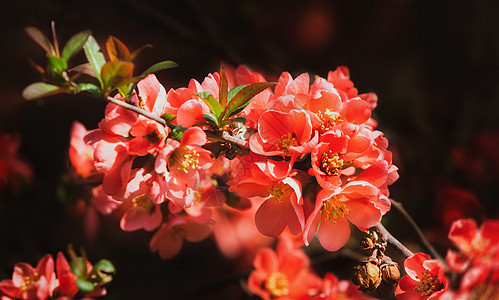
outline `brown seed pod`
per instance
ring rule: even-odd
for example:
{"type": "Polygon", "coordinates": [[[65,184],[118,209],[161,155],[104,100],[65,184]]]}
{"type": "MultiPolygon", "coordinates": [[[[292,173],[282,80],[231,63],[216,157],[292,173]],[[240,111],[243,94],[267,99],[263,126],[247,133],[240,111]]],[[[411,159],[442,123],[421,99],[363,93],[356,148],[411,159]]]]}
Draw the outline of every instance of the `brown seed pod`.
{"type": "Polygon", "coordinates": [[[381,266],[382,279],[386,282],[392,284],[397,282],[400,278],[400,272],[399,267],[397,263],[392,263],[390,264],[385,264],[381,266]]]}
{"type": "Polygon", "coordinates": [[[375,244],[374,243],[372,239],[367,237],[365,237],[361,239],[360,244],[360,249],[363,250],[368,250],[373,249],[375,244]]]}
{"type": "Polygon", "coordinates": [[[358,266],[354,267],[354,272],[352,275],[352,282],[355,284],[360,286],[361,290],[370,291],[375,290],[380,284],[382,280],[381,270],[375,262],[369,261],[362,261],[358,266]]]}

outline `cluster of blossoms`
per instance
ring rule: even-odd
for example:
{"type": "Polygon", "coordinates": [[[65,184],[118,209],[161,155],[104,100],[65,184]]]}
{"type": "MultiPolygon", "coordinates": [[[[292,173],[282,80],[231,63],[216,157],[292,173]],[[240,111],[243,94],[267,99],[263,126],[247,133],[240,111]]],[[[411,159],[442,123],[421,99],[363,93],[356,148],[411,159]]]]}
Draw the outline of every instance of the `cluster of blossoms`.
{"type": "Polygon", "coordinates": [[[499,220],[486,220],[479,229],[473,219],[459,219],[452,224],[448,237],[459,251],[449,249],[446,258],[447,269],[441,262],[424,253],[417,253],[405,260],[404,265],[407,274],[399,282],[395,294],[398,299],[441,299],[445,300],[486,299],[497,299],[499,292],[499,220]]]}
{"type": "Polygon", "coordinates": [[[310,261],[307,255],[299,248],[295,248],[292,241],[287,235],[283,235],[279,240],[275,251],[270,248],[265,247],[259,250],[255,257],[253,264],[255,269],[250,275],[248,281],[248,289],[254,294],[265,300],[274,299],[311,299],[315,300],[352,299],[375,299],[364,295],[348,280],[339,280],[333,273],[328,273],[321,279],[310,267],[310,261]]]}
{"type": "Polygon", "coordinates": [[[70,264],[62,253],[58,252],[55,264],[53,257],[49,254],[42,257],[35,268],[26,263],[17,263],[14,268],[12,279],[7,279],[0,281],[0,300],[23,299],[33,300],[56,299],[60,300],[79,299],[87,299],[89,300],[106,295],[106,290],[104,286],[112,280],[112,276],[114,272],[114,267],[108,260],[101,260],[94,266],[87,260],[81,257],[74,257],[70,264]]]}
{"type": "MultiPolygon", "coordinates": [[[[120,227],[126,231],[141,229],[156,230],[149,247],[165,259],[172,257],[179,251],[183,240],[198,241],[208,236],[213,223],[212,212],[224,206],[228,194],[237,195],[242,206],[250,199],[249,205],[257,206],[254,223],[261,233],[270,237],[278,237],[286,227],[294,235],[303,235],[303,241],[307,246],[317,231],[322,246],[331,251],[337,250],[345,244],[350,234],[349,221],[363,231],[377,224],[390,208],[387,186],[398,178],[397,169],[392,163],[387,140],[380,131],[375,130],[376,123],[371,117],[371,111],[376,106],[377,96],[372,93],[359,95],[349,77],[348,69],[341,67],[329,73],[327,80],[318,76],[310,86],[310,74],[304,73],[293,79],[288,72],[282,73],[274,90],[266,89],[256,95],[249,104],[234,115],[235,120],[245,120],[245,124],[234,122],[217,128],[249,145],[249,155],[218,156],[208,149],[215,140],[204,131],[211,129],[205,115],[214,112],[214,107],[201,96],[206,94],[217,102],[222,89],[230,90],[245,85],[266,82],[262,75],[240,66],[226,77],[217,73],[209,74],[201,83],[192,79],[187,87],[165,90],[154,75],[149,75],[138,83],[130,103],[158,117],[173,116],[169,127],[112,103],[108,104],[104,118],[99,124],[99,128],[88,132],[80,124],[73,127],[70,154],[71,161],[82,177],[102,176],[102,184],[94,188],[92,202],[99,211],[108,214],[119,207],[125,208],[120,227]]],[[[221,145],[227,148],[233,145],[228,142],[221,145]]],[[[118,95],[114,99],[126,101],[118,95]]]]}
{"type": "Polygon", "coordinates": [[[222,156],[215,159],[207,146],[209,140],[204,130],[203,117],[211,109],[199,95],[206,92],[217,98],[221,89],[265,81],[264,77],[241,66],[227,79],[228,87],[221,86],[220,73],[209,74],[201,84],[193,79],[186,88],[171,89],[168,93],[152,74],[140,82],[130,102],[156,116],[173,115],[175,124],[189,129],[178,132],[115,104],[108,104],[104,118],[99,124],[99,128],[88,132],[78,124],[73,130],[70,153],[71,160],[82,177],[102,176],[102,185],[94,188],[93,204],[102,212],[109,213],[121,205],[126,208],[121,221],[121,228],[126,231],[141,229],[157,230],[150,243],[151,250],[159,252],[161,257],[166,259],[176,254],[180,248],[183,240],[198,241],[208,236],[213,222],[211,209],[224,205],[226,198],[226,189],[244,198],[249,198],[259,207],[255,214],[255,222],[259,232],[275,238],[287,227],[293,235],[303,234],[303,242],[307,245],[317,231],[321,244],[330,251],[340,249],[350,236],[349,221],[363,230],[375,225],[390,208],[387,186],[397,179],[397,169],[392,163],[387,141],[381,132],[374,130],[376,122],[370,118],[377,99],[374,94],[358,94],[349,78],[348,70],[344,67],[330,72],[327,79],[317,77],[311,86],[309,74],[302,74],[294,79],[286,72],[281,75],[273,92],[267,89],[255,96],[250,104],[238,114],[247,120],[245,126],[231,124],[223,129],[236,135],[243,130],[250,133],[249,142],[250,154],[230,160],[222,156]]]}
{"type": "Polygon", "coordinates": [[[33,176],[33,170],[29,163],[19,155],[20,138],[17,134],[0,133],[0,188],[7,186],[9,186],[14,189],[18,189],[22,184],[23,181],[30,181],[33,176]]]}

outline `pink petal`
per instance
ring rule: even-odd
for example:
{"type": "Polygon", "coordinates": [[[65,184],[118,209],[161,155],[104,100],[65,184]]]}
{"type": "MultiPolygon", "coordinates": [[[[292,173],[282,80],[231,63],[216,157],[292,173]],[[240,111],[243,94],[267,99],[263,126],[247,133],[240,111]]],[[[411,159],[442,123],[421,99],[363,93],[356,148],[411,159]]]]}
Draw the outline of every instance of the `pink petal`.
{"type": "Polygon", "coordinates": [[[349,224],[346,218],[342,218],[338,220],[332,221],[328,221],[323,218],[318,230],[318,236],[320,243],[326,250],[331,251],[336,251],[343,247],[347,241],[350,235],[350,231],[349,224]]]}
{"type": "Polygon", "coordinates": [[[426,271],[426,270],[423,266],[424,261],[427,260],[431,260],[431,259],[430,255],[420,252],[418,252],[404,261],[404,265],[406,272],[412,279],[416,280],[420,275],[426,271]]]}
{"type": "Polygon", "coordinates": [[[368,200],[364,201],[348,201],[344,203],[349,211],[347,217],[349,221],[358,227],[365,228],[369,228],[377,224],[381,219],[381,213],[379,209],[375,207],[373,203],[368,200]]]}
{"type": "Polygon", "coordinates": [[[289,202],[289,200],[285,200],[280,203],[275,203],[273,197],[264,201],[257,211],[255,215],[255,223],[259,231],[263,234],[267,236],[275,237],[279,236],[287,225],[293,222],[298,223],[298,220],[294,209],[289,202]]]}

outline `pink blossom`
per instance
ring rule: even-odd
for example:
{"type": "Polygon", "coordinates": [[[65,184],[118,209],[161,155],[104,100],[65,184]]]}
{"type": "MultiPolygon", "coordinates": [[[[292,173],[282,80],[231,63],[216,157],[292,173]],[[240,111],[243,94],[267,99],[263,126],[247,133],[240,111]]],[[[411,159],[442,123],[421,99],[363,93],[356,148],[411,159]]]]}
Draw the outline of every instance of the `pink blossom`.
{"type": "Polygon", "coordinates": [[[77,174],[82,177],[85,178],[89,177],[97,173],[97,172],[94,166],[94,161],[93,157],[94,149],[92,146],[85,143],[83,138],[88,132],[83,124],[77,121],[74,121],[71,127],[70,133],[70,137],[69,158],[77,174]]]}
{"type": "Polygon", "coordinates": [[[255,269],[250,275],[248,279],[248,287],[251,292],[265,300],[274,299],[308,299],[319,292],[321,287],[321,279],[311,271],[309,257],[300,249],[295,249],[290,239],[281,238],[278,243],[276,251],[266,247],[261,249],[256,255],[253,264],[255,269]]]}
{"type": "Polygon", "coordinates": [[[167,223],[163,223],[153,236],[149,245],[152,252],[158,251],[161,258],[166,260],[171,258],[179,252],[182,246],[184,239],[191,242],[197,242],[206,238],[211,232],[210,228],[205,224],[195,222],[188,218],[183,218],[179,216],[173,216],[167,223]]]}
{"type": "Polygon", "coordinates": [[[207,141],[205,132],[198,127],[191,127],[184,132],[180,142],[172,139],[168,140],[166,146],[158,154],[155,161],[155,171],[162,176],[164,176],[167,184],[168,198],[175,202],[178,206],[189,207],[194,199],[197,190],[199,186],[201,177],[200,173],[209,168],[212,163],[211,154],[208,150],[201,148],[207,141]]]}
{"type": "Polygon", "coordinates": [[[54,262],[51,255],[47,254],[40,260],[35,268],[26,263],[17,263],[14,268],[12,280],[7,279],[0,282],[0,290],[8,296],[17,299],[46,299],[50,297],[59,283],[54,272],[54,262]]]}

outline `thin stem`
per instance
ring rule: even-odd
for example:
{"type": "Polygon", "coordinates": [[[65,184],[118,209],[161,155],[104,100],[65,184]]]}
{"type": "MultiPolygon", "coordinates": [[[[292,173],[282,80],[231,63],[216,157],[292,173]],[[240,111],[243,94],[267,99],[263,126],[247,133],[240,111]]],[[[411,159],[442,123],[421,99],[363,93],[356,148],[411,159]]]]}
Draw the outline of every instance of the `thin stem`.
{"type": "Polygon", "coordinates": [[[421,241],[432,256],[433,257],[441,261],[442,262],[444,262],[444,259],[442,257],[431,244],[427,239],[426,237],[415,221],[403,207],[401,203],[392,199],[389,199],[391,203],[403,216],[406,219],[416,232],[421,241]]]}
{"type": "MultiPolygon", "coordinates": [[[[128,103],[124,101],[116,99],[109,96],[104,99],[107,101],[120,106],[124,108],[135,112],[157,122],[164,126],[168,126],[171,130],[178,126],[170,122],[167,122],[163,119],[153,114],[134,105],[128,103]]],[[[220,134],[213,132],[206,132],[208,136],[220,139],[231,143],[247,149],[249,148],[248,142],[237,138],[232,136],[228,133],[224,131],[220,134]]]]}
{"type": "Polygon", "coordinates": [[[378,223],[375,227],[380,234],[382,238],[394,246],[398,249],[407,257],[414,255],[414,253],[405,246],[398,240],[380,223],[378,223]]]}

